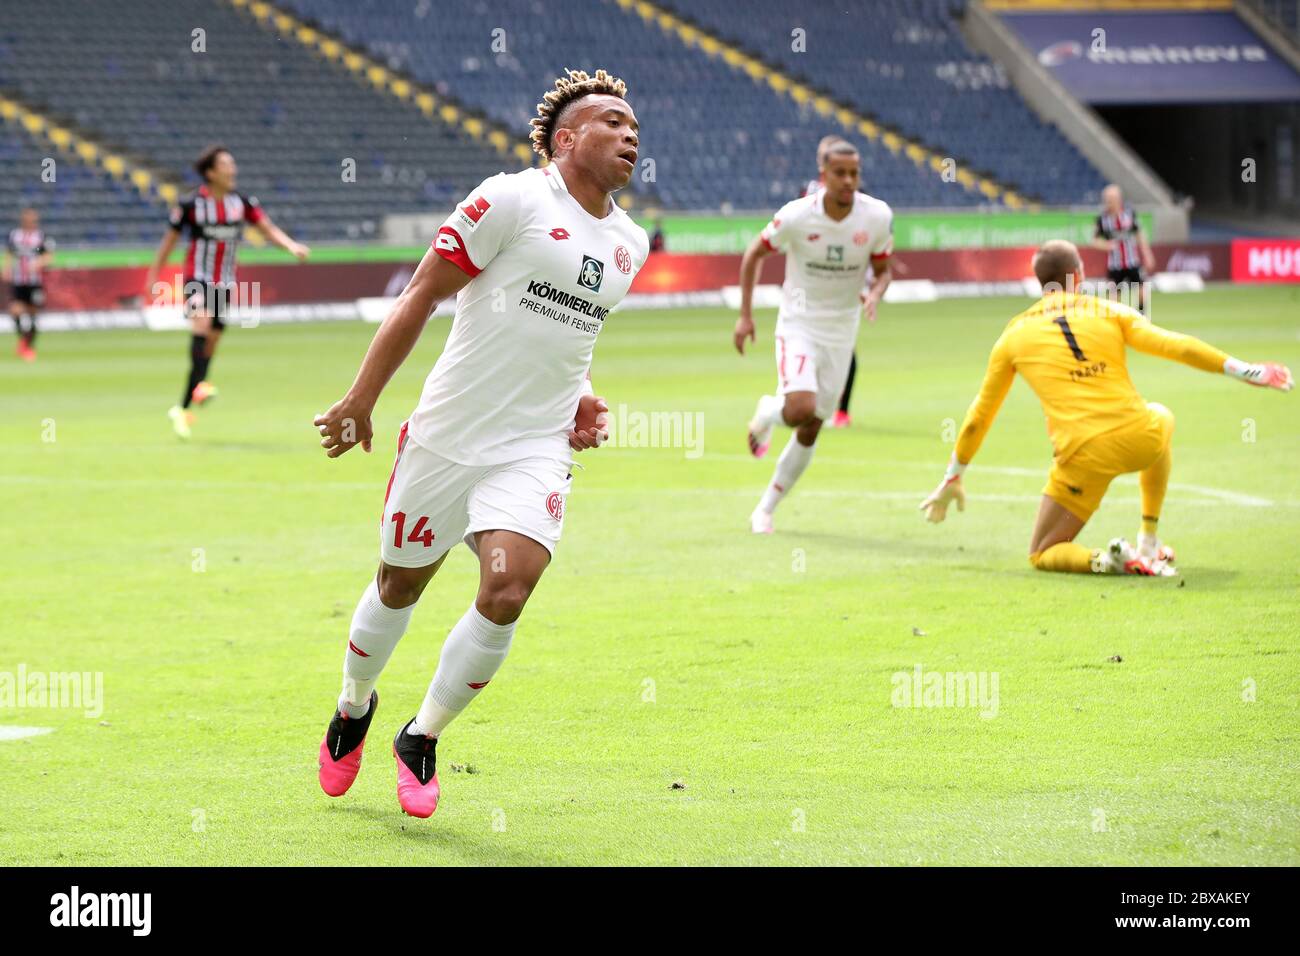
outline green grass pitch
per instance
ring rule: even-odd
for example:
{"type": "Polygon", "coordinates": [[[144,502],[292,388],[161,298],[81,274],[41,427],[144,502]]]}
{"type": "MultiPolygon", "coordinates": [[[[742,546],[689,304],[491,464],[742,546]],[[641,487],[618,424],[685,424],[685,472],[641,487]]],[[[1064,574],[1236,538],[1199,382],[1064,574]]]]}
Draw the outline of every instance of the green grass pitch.
{"type": "MultiPolygon", "coordinates": [[[[46,735],[0,740],[0,864],[1295,864],[1300,862],[1300,614],[1300,400],[1136,354],[1130,367],[1141,392],[1176,412],[1175,467],[1161,530],[1178,551],[1182,580],[1109,579],[1033,572],[1024,552],[1051,452],[1036,401],[1018,382],[967,479],[969,508],[934,528],[915,509],[947,463],[951,433],[977,389],[990,345],[1022,299],[887,306],[861,335],[852,429],[824,432],[810,471],[778,512],[775,536],[752,537],[746,520],[773,467],[745,454],[744,428],[757,394],[773,386],[772,313],[760,315],[758,349],[742,361],[729,345],[733,316],[720,310],[614,314],[599,340],[593,374],[600,392],[634,412],[683,411],[702,415],[704,448],[610,447],[580,455],[561,550],[525,612],[503,671],[441,741],[442,806],[430,821],[405,818],[396,804],[390,736],[417,708],[446,632],[472,600],[477,569],[459,547],[430,587],[379,686],[382,700],[359,781],[344,799],[329,800],[316,785],[316,750],[337,693],[348,618],[377,561],[377,523],[396,435],[449,328],[436,321],[378,406],[376,452],[326,461],[309,420],[344,391],[374,328],[355,323],[232,329],[213,368],[222,396],[201,414],[192,444],[175,441],[164,414],[182,383],[185,336],[141,331],[45,335],[35,366],[0,356],[0,482],[5,496],[0,573],[0,672],[102,672],[104,710],[0,707],[0,728],[52,727],[46,735]],[[895,675],[922,672],[997,675],[997,709],[894,706],[895,675]]],[[[1201,295],[1158,297],[1155,318],[1248,359],[1300,363],[1300,291],[1280,288],[1215,288],[1201,295]]],[[[1137,482],[1121,479],[1080,540],[1093,546],[1138,532],[1137,482]]]]}

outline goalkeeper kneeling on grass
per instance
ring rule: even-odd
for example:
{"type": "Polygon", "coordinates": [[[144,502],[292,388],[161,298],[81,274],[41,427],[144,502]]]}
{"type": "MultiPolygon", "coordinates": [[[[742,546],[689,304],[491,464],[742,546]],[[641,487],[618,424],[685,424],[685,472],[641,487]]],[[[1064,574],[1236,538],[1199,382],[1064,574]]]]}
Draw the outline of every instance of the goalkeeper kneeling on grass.
{"type": "Polygon", "coordinates": [[[1042,404],[1054,449],[1054,460],[1042,498],[1030,546],[1030,562],[1040,570],[1174,576],[1173,551],[1160,543],[1157,525],[1170,474],[1174,415],[1162,404],[1145,402],[1130,380],[1126,364],[1126,346],[1210,372],[1225,374],[1253,385],[1288,391],[1294,386],[1291,372],[1284,364],[1248,364],[1190,336],[1161,329],[1132,308],[1101,298],[1075,293],[1085,278],[1076,246],[1060,239],[1041,246],[1032,263],[1045,294],[1031,307],[1011,320],[994,346],[980,392],[966,415],[944,480],[920,506],[930,522],[942,522],[951,503],[964,510],[962,474],[974,456],[1008,392],[1016,372],[1022,374],[1042,404]],[[1073,541],[1096,509],[1115,476],[1138,471],[1143,509],[1137,547],[1122,538],[1113,539],[1106,549],[1089,549],[1073,541]]]}

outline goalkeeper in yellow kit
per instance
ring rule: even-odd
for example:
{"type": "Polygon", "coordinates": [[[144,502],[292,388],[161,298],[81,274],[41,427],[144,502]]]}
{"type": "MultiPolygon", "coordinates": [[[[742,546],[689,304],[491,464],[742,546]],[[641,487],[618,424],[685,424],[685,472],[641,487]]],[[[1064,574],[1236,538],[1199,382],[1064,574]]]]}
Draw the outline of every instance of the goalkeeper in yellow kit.
{"type": "Polygon", "coordinates": [[[1132,384],[1126,367],[1126,346],[1257,385],[1288,391],[1294,386],[1290,370],[1281,364],[1246,364],[1193,337],[1160,329],[1135,309],[1103,299],[1062,290],[1079,289],[1085,276],[1077,249],[1069,242],[1057,239],[1044,244],[1034,257],[1034,270],[1046,293],[1033,306],[1011,320],[994,346],[980,393],[966,414],[945,479],[920,506],[929,521],[941,523],[951,502],[964,511],[963,471],[977,451],[1010,388],[1016,371],[1022,374],[1042,404],[1055,452],[1030,545],[1030,562],[1040,570],[1173,576],[1173,552],[1159,543],[1157,525],[1169,478],[1174,417],[1162,404],[1145,402],[1132,384]],[[1073,540],[1097,508],[1112,479],[1131,471],[1140,473],[1142,525],[1136,549],[1121,537],[1113,540],[1107,549],[1087,549],[1073,540]]]}

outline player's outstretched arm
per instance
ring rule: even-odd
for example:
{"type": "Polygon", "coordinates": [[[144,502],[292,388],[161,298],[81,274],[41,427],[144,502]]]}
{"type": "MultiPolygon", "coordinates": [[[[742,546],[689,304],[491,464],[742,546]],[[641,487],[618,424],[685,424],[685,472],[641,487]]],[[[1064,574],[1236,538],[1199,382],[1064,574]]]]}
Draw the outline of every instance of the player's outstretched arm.
{"type": "Polygon", "coordinates": [[[745,340],[756,341],[755,328],[752,316],[752,300],[760,260],[770,254],[772,250],[760,235],[753,240],[742,257],[740,277],[740,289],[741,299],[740,312],[733,334],[733,342],[738,352],[743,356],[745,340]]]}
{"type": "Polygon", "coordinates": [[[944,521],[949,504],[956,502],[959,511],[964,511],[965,494],[961,479],[965,469],[975,455],[1006,397],[1014,380],[1015,369],[1009,355],[1005,332],[993,348],[979,394],[968,410],[959,432],[957,442],[944,477],[935,490],[918,506],[929,522],[938,523],[944,521]]]}
{"type": "Polygon", "coordinates": [[[305,261],[310,254],[310,248],[304,244],[295,241],[285,233],[263,212],[256,225],[259,230],[270,241],[300,261],[305,261]]]}
{"type": "Polygon", "coordinates": [[[330,458],[336,458],[358,444],[370,452],[372,435],[371,414],[382,390],[412,350],[437,303],[454,295],[469,282],[471,277],[459,267],[440,256],[431,248],[425,255],[412,278],[373,338],[355,380],[347,393],[326,412],[313,420],[322,437],[321,445],[330,458]]]}
{"type": "Polygon", "coordinates": [[[1292,373],[1287,366],[1277,363],[1250,363],[1231,357],[1219,349],[1192,336],[1160,328],[1140,316],[1127,318],[1123,325],[1127,343],[1139,351],[1180,362],[1208,372],[1221,373],[1259,387],[1268,387],[1290,392],[1294,384],[1292,373]]]}

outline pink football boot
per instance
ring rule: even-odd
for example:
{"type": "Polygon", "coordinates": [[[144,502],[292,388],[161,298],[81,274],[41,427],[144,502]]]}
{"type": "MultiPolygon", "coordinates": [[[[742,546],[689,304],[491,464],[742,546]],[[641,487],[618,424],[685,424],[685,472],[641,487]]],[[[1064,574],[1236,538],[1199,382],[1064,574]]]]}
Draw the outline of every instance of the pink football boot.
{"type": "Polygon", "coordinates": [[[393,750],[397,763],[397,790],[399,803],[404,812],[414,817],[426,818],[432,815],[437,807],[440,794],[440,787],[436,772],[436,737],[409,734],[407,730],[411,721],[396,734],[393,745],[393,750]]]}
{"type": "Polygon", "coordinates": [[[372,691],[369,710],[360,718],[351,718],[337,709],[330,722],[319,752],[319,782],[326,794],[336,797],[345,794],[355,780],[360,768],[366,734],[377,707],[377,692],[372,691]]]}

